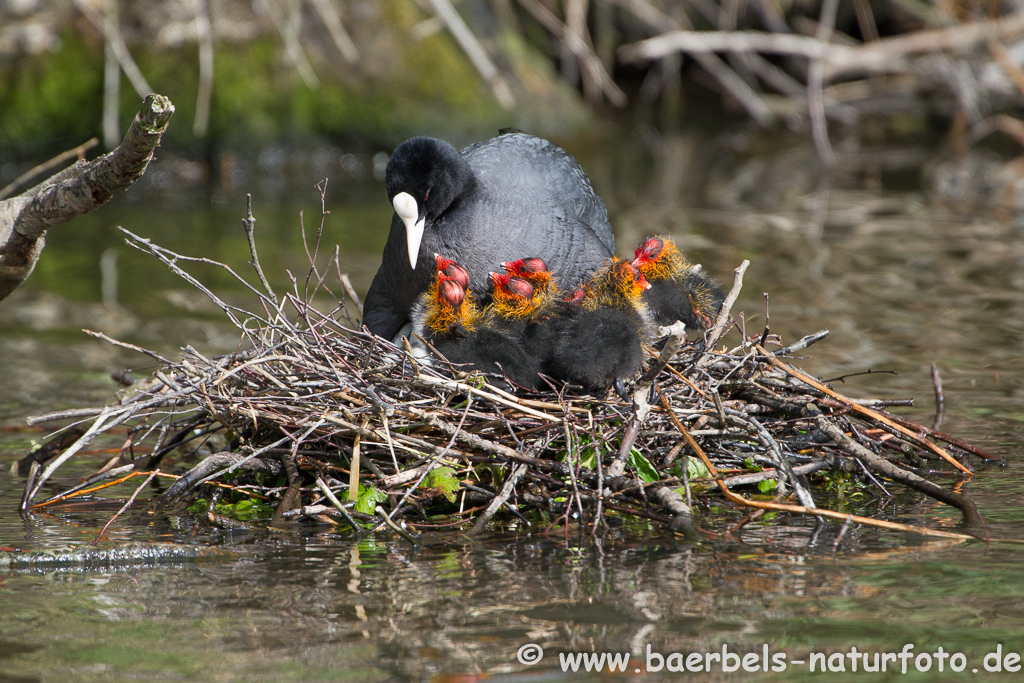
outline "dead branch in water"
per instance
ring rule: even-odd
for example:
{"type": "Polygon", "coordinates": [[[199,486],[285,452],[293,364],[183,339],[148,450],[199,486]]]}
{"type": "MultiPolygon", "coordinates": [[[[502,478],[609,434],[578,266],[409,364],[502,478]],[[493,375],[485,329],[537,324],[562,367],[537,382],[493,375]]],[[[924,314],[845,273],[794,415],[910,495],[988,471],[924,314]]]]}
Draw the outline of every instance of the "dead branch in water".
{"type": "Polygon", "coordinates": [[[0,300],[4,299],[31,274],[45,244],[44,236],[49,228],[96,209],[118,193],[124,191],[142,176],[174,112],[173,104],[166,97],[155,94],[148,96],[120,146],[108,154],[90,162],[80,161],[20,195],[0,202],[0,300]]]}

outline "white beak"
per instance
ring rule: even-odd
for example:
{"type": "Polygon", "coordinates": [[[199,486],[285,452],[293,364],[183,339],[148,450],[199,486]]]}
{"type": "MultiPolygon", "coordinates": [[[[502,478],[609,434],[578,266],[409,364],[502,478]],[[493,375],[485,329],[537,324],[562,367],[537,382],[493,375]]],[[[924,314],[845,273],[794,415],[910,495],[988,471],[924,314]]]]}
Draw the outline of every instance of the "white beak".
{"type": "Polygon", "coordinates": [[[417,263],[419,250],[425,227],[425,218],[418,219],[418,208],[415,200],[409,193],[401,192],[394,197],[393,204],[396,213],[402,220],[406,228],[409,259],[412,269],[415,270],[417,263]]]}

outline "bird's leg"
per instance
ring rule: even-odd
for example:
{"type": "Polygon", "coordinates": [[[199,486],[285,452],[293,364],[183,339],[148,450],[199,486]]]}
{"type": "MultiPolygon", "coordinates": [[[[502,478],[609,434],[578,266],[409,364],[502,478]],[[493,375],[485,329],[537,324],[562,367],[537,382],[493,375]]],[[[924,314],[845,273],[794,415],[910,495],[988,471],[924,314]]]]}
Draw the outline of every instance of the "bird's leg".
{"type": "Polygon", "coordinates": [[[624,401],[628,403],[632,402],[632,397],[627,393],[624,382],[621,378],[616,378],[613,382],[613,387],[617,395],[624,401]]]}

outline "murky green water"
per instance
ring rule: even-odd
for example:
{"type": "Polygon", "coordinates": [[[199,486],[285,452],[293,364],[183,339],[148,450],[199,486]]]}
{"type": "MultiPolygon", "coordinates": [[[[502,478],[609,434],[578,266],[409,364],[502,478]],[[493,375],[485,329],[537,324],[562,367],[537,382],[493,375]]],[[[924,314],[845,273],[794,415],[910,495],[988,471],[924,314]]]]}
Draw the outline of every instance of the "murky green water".
{"type": "MultiPolygon", "coordinates": [[[[629,671],[647,664],[646,655],[716,651],[785,654],[785,662],[857,650],[963,653],[964,672],[942,671],[901,675],[898,659],[883,673],[846,670],[843,680],[954,680],[992,677],[982,662],[1001,643],[1004,654],[1024,652],[1024,586],[1019,545],[930,543],[873,530],[851,529],[834,548],[839,526],[795,518],[745,527],[737,541],[685,546],[653,529],[625,528],[586,543],[559,528],[531,534],[510,530],[475,540],[437,534],[416,550],[387,536],[354,543],[324,527],[261,533],[231,533],[195,527],[190,519],[125,516],[114,523],[101,545],[144,539],[218,547],[231,554],[199,562],[92,571],[0,572],[0,681],[115,680],[545,680],[563,678],[558,653],[631,652],[629,671]],[[546,656],[534,667],[518,662],[517,651],[529,642],[543,646],[546,656]]],[[[900,373],[850,377],[837,388],[857,396],[915,397],[917,404],[899,412],[927,424],[934,414],[930,364],[940,367],[947,400],[944,428],[1006,458],[1005,466],[986,465],[963,490],[976,499],[993,538],[1024,539],[1020,453],[1024,432],[1024,257],[1012,166],[988,165],[987,184],[959,197],[933,187],[963,188],[957,165],[925,151],[855,150],[845,154],[829,188],[823,191],[810,149],[801,146],[751,155],[744,140],[635,133],[580,156],[610,208],[624,254],[646,233],[669,233],[723,282],[743,258],[752,259],[739,305],[749,334],[764,329],[767,291],[771,329],[790,341],[824,327],[833,331],[800,365],[825,379],[868,369],[900,373]],[[913,191],[892,190],[894,179],[913,191]]],[[[170,355],[187,343],[209,354],[234,350],[239,340],[214,307],[152,259],[125,246],[112,226],[120,224],[177,252],[222,260],[249,277],[242,221],[245,189],[253,191],[263,266],[279,291],[290,287],[286,271],[305,277],[299,212],[311,238],[320,222],[319,174],[281,187],[259,179],[230,188],[140,187],[132,196],[52,233],[43,261],[28,286],[0,306],[0,426],[18,427],[27,415],[103,403],[117,389],[108,373],[125,366],[147,373],[148,359],[82,335],[84,327],[170,355]],[[117,254],[117,307],[104,307],[99,264],[108,248],[117,254]]],[[[16,514],[23,482],[8,469],[44,431],[0,431],[0,544],[30,550],[91,542],[137,483],[112,491],[110,504],[63,505],[45,513],[16,514]]],[[[379,184],[337,169],[328,188],[325,245],[340,244],[342,267],[363,290],[375,270],[390,213],[379,184]]],[[[937,504],[904,496],[885,506],[905,521],[955,527],[959,515],[937,504]]],[[[196,265],[190,269],[220,294],[246,299],[222,269],[196,265]]],[[[66,486],[110,456],[94,452],[57,476],[66,486]]],[[[784,672],[748,673],[768,679],[822,679],[794,662],[784,672]]],[[[722,529],[713,507],[699,523],[722,529]]],[[[667,665],[647,680],[679,678],[667,665]]],[[[718,662],[705,680],[727,679],[718,662]]]]}

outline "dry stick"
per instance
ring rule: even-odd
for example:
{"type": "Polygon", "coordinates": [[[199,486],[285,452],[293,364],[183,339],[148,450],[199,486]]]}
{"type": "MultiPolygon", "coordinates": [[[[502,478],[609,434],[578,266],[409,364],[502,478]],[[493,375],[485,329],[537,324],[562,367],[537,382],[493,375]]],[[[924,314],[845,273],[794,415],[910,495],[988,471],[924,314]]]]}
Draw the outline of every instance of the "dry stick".
{"type": "Polygon", "coordinates": [[[818,57],[812,59],[809,67],[807,89],[807,98],[812,135],[819,157],[828,170],[835,165],[836,158],[828,138],[827,125],[822,94],[822,82],[825,58],[828,53],[824,46],[828,45],[835,22],[838,5],[838,0],[823,0],[819,25],[816,38],[823,46],[818,57]]]}
{"type": "Polygon", "coordinates": [[[352,284],[347,273],[340,275],[340,280],[346,292],[355,305],[360,315],[363,313],[363,305],[352,284]]]}
{"type": "Polygon", "coordinates": [[[812,403],[807,410],[812,414],[816,411],[815,423],[819,430],[826,434],[838,445],[848,452],[863,460],[869,469],[875,472],[956,508],[962,512],[967,527],[983,526],[983,521],[974,502],[966,497],[947,490],[911,472],[906,471],[874,453],[847,435],[823,416],[812,403]]]}
{"type": "Polygon", "coordinates": [[[779,478],[779,487],[781,495],[785,495],[785,489],[781,482],[786,481],[790,483],[804,507],[815,508],[816,506],[810,493],[798,480],[789,461],[782,452],[778,443],[763,425],[752,417],[748,418],[737,411],[731,410],[723,411],[738,423],[745,425],[752,429],[761,443],[771,455],[771,459],[775,461],[776,467],[783,476],[779,478]]]}
{"type": "Polygon", "coordinates": [[[38,165],[21,175],[9,184],[0,190],[0,201],[12,195],[14,191],[33,178],[73,158],[84,160],[85,153],[99,144],[99,139],[95,137],[72,149],[65,151],[49,160],[38,165]]]}
{"type": "Polygon", "coordinates": [[[355,63],[359,58],[359,52],[349,35],[345,30],[336,9],[329,0],[311,0],[314,8],[320,16],[324,26],[328,29],[333,41],[345,60],[350,63],[355,63]]]}
{"type": "Polygon", "coordinates": [[[122,507],[104,526],[90,545],[96,546],[103,535],[112,523],[132,505],[138,495],[152,480],[155,477],[159,474],[159,469],[155,469],[135,491],[126,503],[122,507]]]}
{"type": "Polygon", "coordinates": [[[546,471],[557,470],[561,469],[558,463],[525,455],[509,447],[483,438],[475,434],[457,430],[454,426],[430,416],[427,412],[407,405],[406,409],[427,422],[431,426],[449,435],[457,434],[457,440],[486,452],[508,458],[534,466],[546,471]]]}
{"type": "MultiPolygon", "coordinates": [[[[769,125],[774,118],[773,112],[760,95],[722,59],[709,51],[691,53],[692,57],[728,91],[760,125],[769,125]]],[[[662,31],[666,25],[677,29],[684,28],[674,17],[668,16],[645,0],[630,0],[621,4],[654,31],[662,31]]],[[[618,52],[625,62],[629,60],[628,54],[630,46],[626,46],[618,52]]],[[[685,13],[680,18],[685,19],[685,13]]]]}
{"type": "Polygon", "coordinates": [[[22,495],[20,510],[24,510],[28,509],[29,497],[29,493],[33,487],[37,476],[42,466],[39,461],[32,461],[26,481],[26,485],[22,495]]]}
{"type": "Polygon", "coordinates": [[[487,392],[466,383],[422,375],[415,381],[430,385],[443,387],[459,391],[469,392],[503,405],[513,408],[531,416],[554,423],[561,423],[564,418],[557,417],[529,408],[515,401],[509,400],[495,394],[487,392]]]}
{"type": "Polygon", "coordinates": [[[562,40],[582,64],[586,64],[596,78],[609,101],[616,106],[624,106],[627,101],[627,97],[606,71],[600,59],[593,51],[589,45],[574,32],[569,30],[551,10],[538,0],[519,0],[519,4],[525,9],[558,40],[562,40]]]}
{"type": "MultiPolygon", "coordinates": [[[[324,495],[339,512],[344,516],[351,526],[357,533],[361,533],[363,530],[355,521],[321,477],[317,475],[316,483],[324,495]]],[[[285,515],[289,514],[286,511],[285,515]]]]}
{"type": "Polygon", "coordinates": [[[805,336],[796,342],[787,346],[776,350],[772,352],[772,356],[779,357],[786,356],[796,352],[800,351],[825,338],[830,334],[830,330],[821,330],[821,331],[805,336]]]}
{"type": "Polygon", "coordinates": [[[248,262],[255,270],[264,288],[274,305],[278,306],[278,300],[262,270],[258,258],[254,235],[255,219],[252,212],[252,199],[251,194],[246,194],[247,203],[247,216],[242,222],[247,238],[252,259],[248,262]]]}
{"type": "Polygon", "coordinates": [[[642,426],[642,419],[634,412],[623,434],[619,450],[616,457],[609,466],[606,476],[610,480],[623,475],[628,457],[642,426]]]}
{"type": "Polygon", "coordinates": [[[114,339],[102,333],[86,329],[81,329],[84,333],[116,346],[131,350],[150,357],[168,366],[173,365],[173,362],[157,353],[135,345],[114,339]]]}
{"type": "MultiPolygon", "coordinates": [[[[731,476],[723,479],[725,485],[730,487],[755,484],[764,481],[777,478],[779,476],[777,471],[773,468],[764,470],[755,473],[731,476]]],[[[793,474],[798,476],[810,474],[829,466],[829,463],[824,459],[818,461],[792,467],[793,474]]]]}
{"type": "MultiPolygon", "coordinates": [[[[153,513],[165,505],[177,499],[199,484],[204,483],[231,490],[236,488],[222,483],[209,481],[211,472],[215,476],[230,470],[221,468],[232,467],[274,475],[279,475],[284,467],[279,461],[269,461],[258,458],[244,457],[237,453],[220,452],[209,455],[182,476],[164,474],[160,475],[178,480],[150,504],[149,512],[153,513]]],[[[86,492],[81,490],[74,495],[86,492]]]]}
{"type": "Polygon", "coordinates": [[[960,463],[942,448],[883,415],[879,412],[853,402],[795,368],[769,355],[763,348],[758,346],[757,349],[764,354],[769,362],[793,377],[843,403],[850,406],[852,410],[870,418],[895,430],[908,437],[912,442],[920,445],[942,458],[964,473],[969,475],[973,474],[970,470],[960,463]]]}
{"type": "Polygon", "coordinates": [[[974,540],[973,536],[929,529],[928,528],[902,524],[836,512],[830,510],[775,503],[752,501],[734,493],[725,486],[718,471],[693,437],[681,424],[677,424],[678,429],[715,479],[726,498],[733,502],[746,507],[820,516],[844,520],[851,520],[855,523],[892,530],[901,531],[936,537],[963,540],[974,540]]]}
{"type": "Polygon", "coordinates": [[[944,397],[942,384],[937,365],[934,361],[931,365],[931,376],[932,376],[936,405],[936,412],[932,428],[933,432],[938,431],[942,424],[944,413],[944,397]]]}
{"type": "Polygon", "coordinates": [[[82,409],[72,409],[54,412],[41,415],[27,417],[26,420],[27,425],[32,426],[43,423],[75,418],[92,417],[102,414],[105,408],[84,408],[82,409]]]}
{"type": "Polygon", "coordinates": [[[357,432],[354,438],[350,463],[350,468],[348,499],[353,502],[358,499],[359,491],[360,449],[361,432],[367,429],[369,421],[369,417],[364,417],[361,425],[360,432],[357,432]]]}
{"type": "MultiPolygon", "coordinates": [[[[742,288],[743,276],[751,261],[744,259],[739,267],[735,269],[734,282],[732,287],[726,297],[714,325],[707,335],[705,346],[706,352],[713,351],[714,346],[724,333],[728,324],[731,309],[737,299],[742,288]]],[[[715,356],[708,354],[697,361],[697,367],[703,367],[713,362],[715,356]]]]}
{"type": "Polygon", "coordinates": [[[1003,461],[1001,457],[988,453],[982,449],[967,442],[959,438],[940,431],[933,430],[929,428],[883,410],[879,409],[878,413],[898,424],[902,425],[912,430],[918,430],[919,436],[929,436],[957,447],[987,460],[994,460],[1003,461]]]}
{"type": "Polygon", "coordinates": [[[408,532],[399,526],[389,517],[387,512],[379,505],[375,507],[375,511],[378,516],[382,517],[385,524],[414,546],[418,545],[417,539],[408,532]]]}
{"type": "Polygon", "coordinates": [[[196,98],[196,109],[193,130],[193,134],[199,138],[204,138],[207,133],[209,124],[214,74],[214,46],[210,20],[207,5],[207,0],[192,0],[199,51],[199,85],[196,98]]]}
{"type": "Polygon", "coordinates": [[[508,499],[511,495],[515,487],[527,471],[529,467],[524,463],[520,463],[513,470],[506,480],[498,494],[493,498],[485,510],[478,517],[473,527],[468,534],[471,537],[475,536],[482,532],[487,524],[497,511],[508,499]]]}
{"type": "Polygon", "coordinates": [[[438,18],[443,22],[483,79],[490,85],[495,98],[504,109],[511,109],[515,104],[515,98],[506,81],[472,32],[452,5],[449,0],[429,0],[438,18]]]}
{"type": "Polygon", "coordinates": [[[125,422],[141,410],[161,404],[166,400],[162,397],[158,397],[127,406],[111,406],[104,410],[82,436],[63,453],[47,465],[24,502],[30,503],[42,486],[62,464],[89,444],[96,435],[125,422]]]}
{"type": "Polygon", "coordinates": [[[650,408],[646,397],[649,392],[654,380],[680,348],[685,334],[685,325],[679,321],[668,327],[669,337],[658,358],[638,381],[633,392],[633,412],[629,423],[623,435],[618,454],[609,466],[607,474],[608,479],[615,479],[623,474],[628,457],[650,408]]]}
{"type": "Polygon", "coordinates": [[[75,5],[104,37],[111,48],[116,59],[139,97],[145,98],[150,95],[153,91],[133,59],[117,26],[116,22],[107,22],[85,2],[78,0],[75,5]]]}
{"type": "Polygon", "coordinates": [[[824,45],[815,37],[753,31],[673,31],[619,48],[619,55],[625,61],[657,59],[673,52],[683,51],[694,55],[711,52],[755,52],[819,58],[823,50],[828,50],[828,63],[822,72],[824,81],[829,82],[849,72],[899,72],[907,70],[908,64],[899,58],[914,54],[927,54],[943,50],[961,50],[986,41],[1011,41],[1024,33],[1024,11],[1019,10],[998,19],[958,25],[947,28],[917,31],[852,47],[836,44],[824,45]]]}

